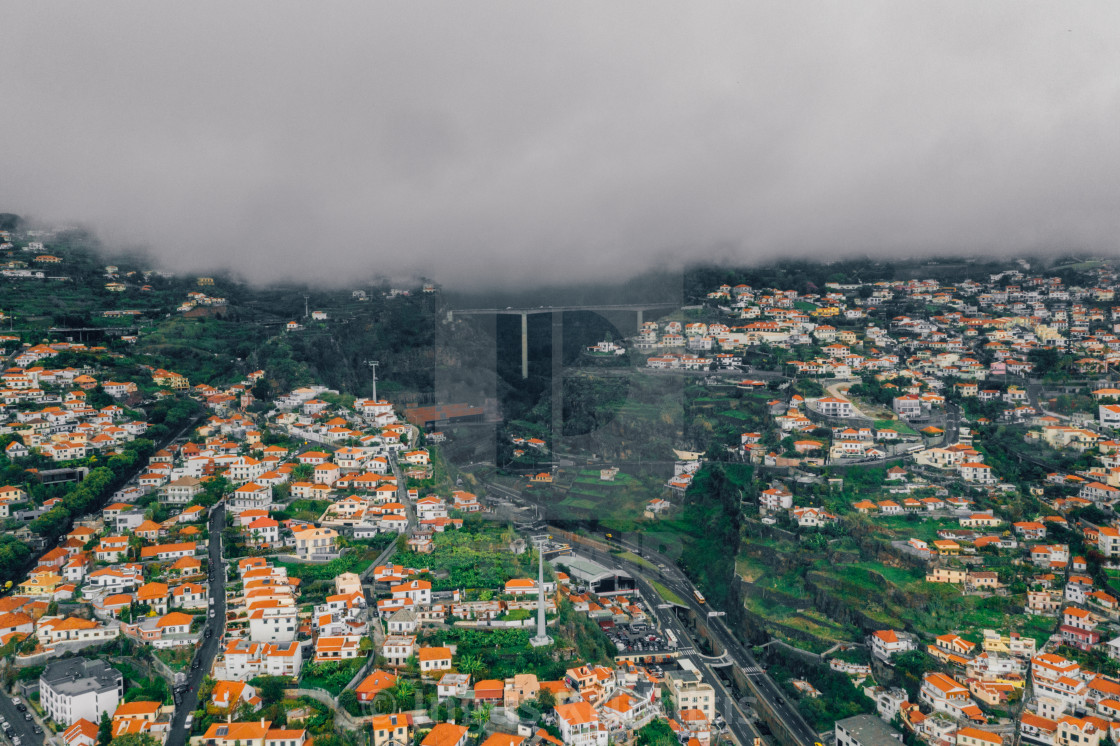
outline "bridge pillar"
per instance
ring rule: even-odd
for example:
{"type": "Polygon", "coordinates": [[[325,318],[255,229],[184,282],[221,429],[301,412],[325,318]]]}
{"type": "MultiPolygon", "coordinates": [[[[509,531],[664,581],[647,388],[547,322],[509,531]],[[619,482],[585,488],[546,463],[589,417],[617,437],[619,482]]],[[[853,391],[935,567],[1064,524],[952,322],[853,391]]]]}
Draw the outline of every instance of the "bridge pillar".
{"type": "Polygon", "coordinates": [[[636,313],[636,322],[637,332],[640,333],[643,323],[643,318],[644,318],[642,309],[638,309],[636,313]]]}
{"type": "Polygon", "coordinates": [[[521,370],[523,379],[527,379],[529,375],[528,364],[528,344],[527,313],[521,312],[521,370]]]}
{"type": "Polygon", "coordinates": [[[551,447],[554,457],[561,441],[563,425],[563,410],[562,406],[563,388],[563,311],[552,311],[552,389],[551,398],[553,442],[551,447]]]}

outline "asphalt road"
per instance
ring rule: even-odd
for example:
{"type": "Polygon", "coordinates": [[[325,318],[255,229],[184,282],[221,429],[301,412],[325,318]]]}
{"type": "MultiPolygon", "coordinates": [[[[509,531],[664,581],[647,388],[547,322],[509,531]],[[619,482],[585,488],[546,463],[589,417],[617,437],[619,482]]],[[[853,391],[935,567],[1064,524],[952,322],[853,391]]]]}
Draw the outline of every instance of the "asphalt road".
{"type": "Polygon", "coordinates": [[[226,524],[224,503],[219,503],[212,512],[209,529],[209,569],[214,577],[209,588],[210,599],[214,599],[214,605],[210,607],[215,613],[213,618],[208,617],[206,629],[213,629],[211,638],[204,638],[201,646],[197,649],[195,658],[199,663],[198,669],[190,669],[186,683],[187,689],[182,692],[181,701],[177,705],[164,746],[184,746],[189,734],[185,726],[185,720],[188,714],[198,709],[198,692],[201,681],[209,672],[222,641],[224,630],[226,611],[225,584],[226,572],[221,560],[221,533],[226,524]]]}
{"type": "MultiPolygon", "coordinates": [[[[774,681],[769,677],[747,648],[738,641],[727,627],[722,618],[708,619],[708,628],[719,644],[744,671],[758,671],[749,676],[761,696],[798,741],[805,746],[811,746],[820,740],[818,734],[812,729],[774,681]]],[[[666,568],[659,577],[659,581],[679,596],[698,615],[706,615],[709,609],[695,600],[694,594],[695,588],[670,559],[644,547],[642,554],[652,562],[666,568]]],[[[648,571],[638,565],[620,561],[631,574],[640,576],[648,571]]],[[[616,542],[636,553],[639,548],[623,542],[616,542]]]]}
{"type": "MultiPolygon", "coordinates": [[[[42,746],[45,737],[34,733],[33,728],[35,721],[24,720],[23,713],[18,711],[7,694],[0,692],[0,714],[12,725],[13,731],[12,735],[21,737],[21,746],[42,746]]],[[[156,450],[164,447],[182,437],[197,424],[199,416],[189,422],[177,433],[166,438],[161,442],[156,444],[156,450]]],[[[130,486],[145,467],[137,464],[132,470],[124,483],[130,486]]],[[[182,746],[182,740],[170,746],[182,746]]],[[[221,594],[224,609],[224,590],[221,594]]],[[[224,508],[222,521],[224,526],[224,508]]],[[[181,727],[182,720],[178,720],[181,727]]]]}
{"type": "Polygon", "coordinates": [[[408,499],[407,492],[407,482],[398,463],[396,454],[392,454],[389,459],[392,473],[397,480],[398,488],[398,500],[405,508],[405,513],[408,520],[410,529],[419,526],[415,512],[415,508],[408,499]]]}
{"type": "Polygon", "coordinates": [[[28,721],[24,719],[24,713],[18,711],[7,694],[1,694],[0,699],[0,713],[12,726],[12,735],[20,737],[22,746],[41,746],[44,736],[35,734],[32,729],[36,721],[28,721]]]}
{"type": "MultiPolygon", "coordinates": [[[[703,681],[711,686],[717,697],[716,711],[723,716],[736,740],[742,746],[752,746],[755,738],[761,736],[742,705],[706,660],[698,655],[687,656],[696,667],[703,681]]],[[[682,647],[691,647],[692,634],[671,609],[657,609],[659,596],[644,576],[635,570],[632,565],[616,558],[612,555],[586,551],[586,548],[581,548],[580,553],[590,555],[597,563],[625,570],[635,577],[640,591],[650,605],[650,611],[661,630],[673,630],[682,647]]]]}
{"type": "MultiPolygon", "coordinates": [[[[709,628],[716,640],[732,659],[751,679],[761,697],[787,727],[802,746],[812,746],[820,741],[819,737],[749,651],[732,635],[721,618],[709,619],[709,628]]],[[[664,568],[656,579],[678,595],[698,615],[705,616],[710,609],[696,602],[694,597],[695,587],[677,567],[675,561],[645,547],[638,547],[616,539],[616,544],[643,556],[654,564],[664,568]]],[[[754,728],[739,704],[725,688],[719,678],[703,660],[695,660],[706,682],[712,685],[728,704],[723,713],[733,733],[743,746],[753,743],[754,728]]],[[[592,552],[595,561],[623,569],[640,580],[648,575],[648,569],[613,556],[592,552]]],[[[514,490],[503,488],[495,491],[516,504],[536,506],[514,490]]],[[[647,585],[642,592],[651,600],[659,597],[647,585]]],[[[683,626],[674,628],[683,633],[677,635],[682,642],[691,636],[683,632],[683,626]]],[[[658,614],[663,624],[671,622],[658,614]]],[[[528,516],[521,516],[523,522],[528,516]]],[[[487,483],[488,488],[495,486],[487,483]]]]}
{"type": "Polygon", "coordinates": [[[945,413],[945,435],[943,443],[946,446],[956,443],[959,437],[959,433],[960,425],[963,415],[961,408],[956,403],[950,402],[946,402],[945,413]]]}

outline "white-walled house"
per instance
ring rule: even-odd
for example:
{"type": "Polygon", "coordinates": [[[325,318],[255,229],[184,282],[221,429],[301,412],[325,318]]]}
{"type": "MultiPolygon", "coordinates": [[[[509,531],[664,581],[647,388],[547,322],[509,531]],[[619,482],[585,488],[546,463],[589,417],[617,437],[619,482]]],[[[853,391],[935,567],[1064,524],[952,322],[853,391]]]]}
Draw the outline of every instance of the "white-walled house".
{"type": "Polygon", "coordinates": [[[99,722],[103,713],[113,714],[124,694],[122,674],[101,660],[89,660],[77,657],[58,661],[49,664],[40,676],[40,702],[50,717],[58,723],[68,726],[83,718],[92,722],[99,722]]]}

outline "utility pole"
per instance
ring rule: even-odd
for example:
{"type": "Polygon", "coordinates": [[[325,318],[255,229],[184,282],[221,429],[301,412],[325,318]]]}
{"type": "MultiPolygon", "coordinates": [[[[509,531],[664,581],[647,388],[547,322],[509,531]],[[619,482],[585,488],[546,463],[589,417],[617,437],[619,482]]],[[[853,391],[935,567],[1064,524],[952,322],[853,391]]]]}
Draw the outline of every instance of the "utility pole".
{"type": "Polygon", "coordinates": [[[366,364],[371,367],[372,375],[372,390],[371,394],[373,403],[377,401],[376,383],[377,384],[376,368],[380,363],[377,361],[367,361],[366,364]]]}

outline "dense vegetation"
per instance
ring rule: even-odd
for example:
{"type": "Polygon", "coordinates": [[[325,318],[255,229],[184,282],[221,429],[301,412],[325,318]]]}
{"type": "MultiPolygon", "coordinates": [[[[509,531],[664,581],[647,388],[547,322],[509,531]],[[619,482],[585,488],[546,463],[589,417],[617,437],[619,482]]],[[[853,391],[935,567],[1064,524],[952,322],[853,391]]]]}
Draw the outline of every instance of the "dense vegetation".
{"type": "Polygon", "coordinates": [[[875,703],[855,687],[847,675],[832,670],[826,665],[808,663],[799,658],[784,658],[771,664],[767,672],[787,693],[797,706],[801,713],[813,728],[819,731],[827,730],[838,720],[864,713],[875,713],[875,703]],[[795,678],[806,679],[821,692],[821,697],[801,697],[791,682],[795,678]]]}
{"type": "Polygon", "coordinates": [[[677,736],[672,730],[665,719],[657,719],[647,724],[637,731],[635,735],[637,746],[678,746],[680,742],[677,736]]]}
{"type": "MultiPolygon", "coordinates": [[[[176,370],[194,381],[217,385],[233,383],[255,368],[269,371],[267,386],[275,393],[313,382],[353,393],[366,394],[369,383],[367,360],[374,356],[382,362],[379,371],[383,391],[431,392],[434,386],[435,320],[439,295],[419,293],[387,297],[388,283],[358,284],[368,289],[368,301],[354,300],[350,289],[330,290],[301,287],[254,287],[222,273],[213,274],[214,284],[200,287],[193,276],[165,276],[154,271],[151,257],[107,251],[95,237],[85,231],[64,231],[46,240],[49,250],[64,259],[52,272],[63,280],[0,280],[6,309],[14,310],[17,326],[24,330],[24,341],[36,343],[49,336],[48,327],[83,328],[144,327],[136,345],[129,347],[98,331],[84,333],[74,341],[105,342],[126,356],[119,364],[104,355],[98,362],[108,364],[110,370],[139,363],[176,370]],[[178,309],[192,291],[226,300],[224,305],[200,306],[185,313],[178,309]],[[304,317],[305,294],[312,309],[327,311],[328,320],[314,322],[304,317]],[[306,327],[298,333],[285,333],[284,323],[298,319],[306,327]],[[134,310],[140,313],[119,318],[103,317],[106,310],[134,310]],[[125,284],[125,292],[110,292],[105,286],[110,279],[125,284]],[[105,271],[110,263],[118,268],[114,276],[105,271]]],[[[18,222],[17,216],[6,216],[6,223],[18,222]]]]}
{"type": "Polygon", "coordinates": [[[138,439],[124,445],[118,454],[109,458],[105,466],[92,469],[87,477],[65,495],[60,503],[29,524],[30,530],[52,542],[70,529],[73,518],[88,513],[102,505],[115,490],[122,486],[138,465],[143,463],[154,450],[152,440],[138,439]]]}
{"type": "Polygon", "coordinates": [[[434,552],[421,556],[410,551],[399,551],[395,556],[395,562],[408,567],[430,568],[432,575],[432,587],[433,591],[461,589],[500,593],[507,581],[515,578],[535,577],[537,568],[536,555],[532,551],[515,556],[508,547],[515,537],[512,531],[475,518],[468,518],[461,530],[436,534],[434,538],[434,552]]]}
{"type": "Polygon", "coordinates": [[[751,483],[754,471],[750,466],[714,463],[705,466],[695,478],[685,494],[683,509],[679,517],[659,522],[657,531],[648,531],[646,541],[651,544],[657,541],[659,551],[677,554],[680,565],[713,607],[726,611],[729,625],[734,628],[743,617],[739,585],[735,580],[735,557],[739,554],[741,519],[741,491],[751,483]]]}
{"type": "Polygon", "coordinates": [[[584,614],[575,612],[566,601],[561,604],[556,626],[549,628],[560,643],[558,650],[531,647],[528,642],[534,631],[527,629],[509,629],[475,630],[456,627],[427,633],[422,641],[427,644],[457,646],[458,670],[463,673],[469,673],[477,679],[487,678],[502,679],[526,672],[535,673],[541,681],[561,679],[568,668],[585,663],[609,663],[615,651],[614,646],[594,622],[584,614]]]}
{"type": "Polygon", "coordinates": [[[15,583],[22,579],[23,575],[33,558],[31,549],[27,544],[8,534],[1,534],[0,539],[0,584],[11,582],[15,583]]]}

